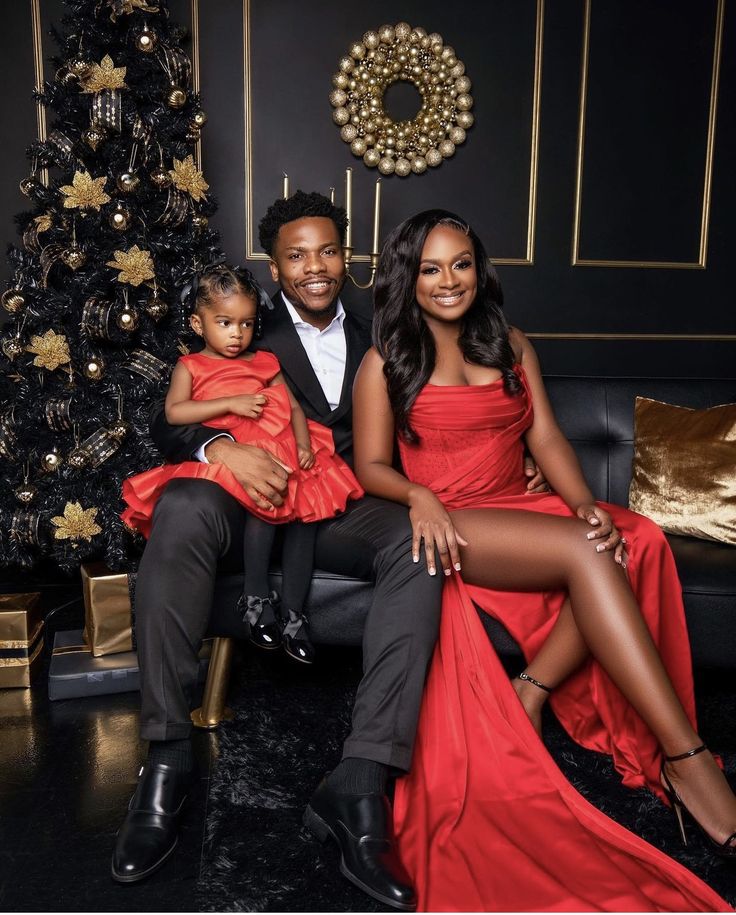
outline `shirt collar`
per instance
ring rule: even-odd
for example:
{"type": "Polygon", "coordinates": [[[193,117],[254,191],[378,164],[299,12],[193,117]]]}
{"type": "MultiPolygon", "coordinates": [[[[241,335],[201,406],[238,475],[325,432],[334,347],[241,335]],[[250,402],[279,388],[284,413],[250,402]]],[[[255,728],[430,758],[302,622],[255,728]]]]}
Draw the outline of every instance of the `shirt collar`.
{"type": "MultiPolygon", "coordinates": [[[[303,320],[291,303],[290,304],[282,289],[281,295],[290,317],[295,326],[314,327],[314,326],[303,320]]],[[[331,323],[320,333],[324,333],[329,330],[334,326],[338,326],[342,328],[346,313],[339,297],[336,306],[336,313],[331,323]]]]}

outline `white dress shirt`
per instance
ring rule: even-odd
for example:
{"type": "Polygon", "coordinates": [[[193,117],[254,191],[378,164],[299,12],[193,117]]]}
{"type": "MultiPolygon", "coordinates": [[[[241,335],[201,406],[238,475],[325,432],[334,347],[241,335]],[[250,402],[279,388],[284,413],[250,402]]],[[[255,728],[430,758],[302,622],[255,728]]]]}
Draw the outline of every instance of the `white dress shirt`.
{"type": "MultiPolygon", "coordinates": [[[[282,299],[329,405],[332,410],[336,409],[340,401],[345,376],[347,353],[345,333],[343,326],[346,314],[340,300],[337,301],[335,317],[325,329],[321,330],[304,321],[282,292],[282,299]]],[[[233,441],[232,436],[227,433],[217,433],[194,452],[194,457],[201,462],[208,463],[204,452],[207,446],[218,437],[226,437],[233,441]]]]}

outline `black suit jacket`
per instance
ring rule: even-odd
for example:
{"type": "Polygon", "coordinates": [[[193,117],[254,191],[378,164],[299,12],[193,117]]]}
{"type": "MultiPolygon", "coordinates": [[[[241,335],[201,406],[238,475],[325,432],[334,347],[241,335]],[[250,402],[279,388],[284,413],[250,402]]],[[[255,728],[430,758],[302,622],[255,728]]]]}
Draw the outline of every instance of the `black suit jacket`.
{"type": "MultiPolygon", "coordinates": [[[[353,457],[352,418],[352,388],[356,372],[365,353],[371,345],[371,323],[369,319],[347,311],[343,326],[346,340],[346,367],[340,401],[334,411],[330,408],[285,305],[280,289],[273,298],[273,310],[263,310],[263,333],[255,347],[272,352],[279,361],[286,381],[308,418],[321,423],[332,430],[337,452],[351,465],[353,457]]],[[[176,462],[192,460],[195,452],[213,437],[213,429],[202,425],[173,426],[166,423],[163,400],[155,405],[151,413],[150,434],[157,447],[168,460],[176,462]]]]}

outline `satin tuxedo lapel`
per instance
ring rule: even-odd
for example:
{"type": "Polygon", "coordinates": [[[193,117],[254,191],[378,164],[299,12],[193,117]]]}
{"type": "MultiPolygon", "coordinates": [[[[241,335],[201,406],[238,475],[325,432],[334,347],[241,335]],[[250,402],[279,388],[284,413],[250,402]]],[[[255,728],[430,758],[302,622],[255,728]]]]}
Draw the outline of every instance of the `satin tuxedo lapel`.
{"type": "Polygon", "coordinates": [[[295,396],[304,406],[306,401],[311,407],[315,417],[325,417],[332,412],[312,367],[279,291],[273,298],[274,309],[264,313],[264,331],[257,348],[270,350],[279,360],[284,375],[295,396]]]}

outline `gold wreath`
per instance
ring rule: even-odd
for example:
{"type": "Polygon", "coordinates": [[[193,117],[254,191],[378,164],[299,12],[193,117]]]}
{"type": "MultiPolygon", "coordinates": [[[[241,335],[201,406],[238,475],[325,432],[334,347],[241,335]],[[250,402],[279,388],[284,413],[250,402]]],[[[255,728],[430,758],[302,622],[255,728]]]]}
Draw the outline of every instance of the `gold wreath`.
{"type": "Polygon", "coordinates": [[[367,31],[360,41],[351,45],[348,56],[341,58],[329,98],[334,109],[333,120],[340,128],[341,138],[349,144],[354,155],[362,157],[368,167],[377,167],[383,175],[396,174],[403,177],[411,173],[420,174],[453,155],[456,146],[464,142],[467,129],[473,125],[471,81],[465,74],[465,66],[457,57],[453,48],[444,45],[441,35],[401,22],[394,26],[384,24],[376,31],[367,31]],[[422,106],[414,119],[395,122],[383,111],[383,96],[388,86],[399,80],[412,83],[422,96],[422,106]]]}

